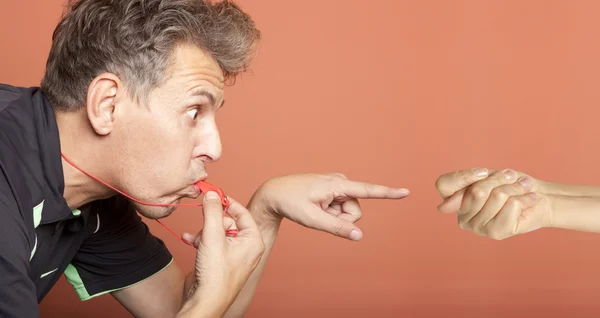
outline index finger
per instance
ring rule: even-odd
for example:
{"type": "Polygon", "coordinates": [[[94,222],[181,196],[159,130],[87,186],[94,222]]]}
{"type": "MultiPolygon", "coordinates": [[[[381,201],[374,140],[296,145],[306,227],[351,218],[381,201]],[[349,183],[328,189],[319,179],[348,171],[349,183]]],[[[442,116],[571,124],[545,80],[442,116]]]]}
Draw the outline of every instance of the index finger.
{"type": "Polygon", "coordinates": [[[445,199],[449,197],[455,193],[469,186],[474,183],[487,177],[489,173],[488,169],[482,168],[475,168],[471,169],[463,170],[453,172],[445,174],[441,176],[437,179],[435,184],[438,191],[441,197],[445,199]]]}
{"type": "Polygon", "coordinates": [[[350,197],[361,199],[400,199],[409,195],[410,191],[405,188],[393,188],[382,185],[348,180],[344,180],[340,179],[335,181],[339,183],[338,187],[341,192],[350,197]]]}
{"type": "Polygon", "coordinates": [[[237,228],[240,232],[246,229],[257,229],[258,227],[254,219],[248,210],[244,206],[239,203],[235,201],[230,199],[231,204],[228,208],[227,213],[230,217],[234,219],[236,224],[237,228]]]}

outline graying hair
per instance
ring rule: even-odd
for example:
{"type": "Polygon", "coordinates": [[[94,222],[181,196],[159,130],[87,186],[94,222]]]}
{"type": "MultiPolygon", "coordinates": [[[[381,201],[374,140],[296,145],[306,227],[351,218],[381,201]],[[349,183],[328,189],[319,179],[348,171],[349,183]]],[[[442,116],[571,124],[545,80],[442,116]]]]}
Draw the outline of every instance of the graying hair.
{"type": "Polygon", "coordinates": [[[214,3],[209,0],[80,0],[69,2],[65,13],[53,33],[52,44],[41,87],[55,109],[63,111],[77,110],[85,105],[88,86],[95,77],[103,72],[113,73],[123,80],[131,97],[144,99],[149,92],[163,81],[175,47],[183,42],[196,45],[215,60],[222,70],[226,80],[234,80],[238,74],[247,70],[256,53],[261,34],[251,17],[230,0],[214,3]]]}

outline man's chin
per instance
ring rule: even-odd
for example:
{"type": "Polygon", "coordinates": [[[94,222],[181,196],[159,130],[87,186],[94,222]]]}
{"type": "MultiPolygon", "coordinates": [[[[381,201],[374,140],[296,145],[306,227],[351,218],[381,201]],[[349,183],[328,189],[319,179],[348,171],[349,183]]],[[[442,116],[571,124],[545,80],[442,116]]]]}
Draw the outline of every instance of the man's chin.
{"type": "Polygon", "coordinates": [[[147,218],[152,219],[159,219],[167,217],[177,208],[176,206],[158,207],[147,206],[137,205],[136,210],[142,215],[147,218]]]}

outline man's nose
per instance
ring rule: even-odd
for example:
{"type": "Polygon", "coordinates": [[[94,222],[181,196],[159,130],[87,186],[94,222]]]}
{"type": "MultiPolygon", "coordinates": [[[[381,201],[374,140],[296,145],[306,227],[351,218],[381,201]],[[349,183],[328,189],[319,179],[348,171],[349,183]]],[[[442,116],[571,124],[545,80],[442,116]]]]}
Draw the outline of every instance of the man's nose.
{"type": "Polygon", "coordinates": [[[215,123],[213,122],[206,126],[199,135],[198,145],[195,150],[196,154],[202,158],[206,162],[210,162],[217,161],[221,157],[222,151],[222,146],[219,132],[215,123]]]}

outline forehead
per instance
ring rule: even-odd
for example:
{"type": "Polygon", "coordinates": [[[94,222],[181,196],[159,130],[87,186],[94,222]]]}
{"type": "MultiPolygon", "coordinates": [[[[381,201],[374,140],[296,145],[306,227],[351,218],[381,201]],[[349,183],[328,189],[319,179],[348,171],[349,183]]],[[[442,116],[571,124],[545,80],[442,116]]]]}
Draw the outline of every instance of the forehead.
{"type": "Polygon", "coordinates": [[[189,44],[182,44],[175,47],[167,73],[169,74],[166,85],[175,85],[188,91],[200,86],[211,86],[210,89],[214,89],[216,93],[221,94],[225,86],[223,73],[217,62],[209,55],[197,46],[189,44]]]}

